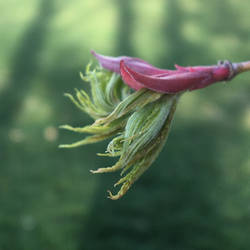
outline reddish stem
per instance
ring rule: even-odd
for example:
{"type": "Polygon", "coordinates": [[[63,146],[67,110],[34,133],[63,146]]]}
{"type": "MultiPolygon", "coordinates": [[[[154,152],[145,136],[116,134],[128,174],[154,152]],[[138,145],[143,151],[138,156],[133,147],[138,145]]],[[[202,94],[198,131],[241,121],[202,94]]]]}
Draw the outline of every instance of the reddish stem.
{"type": "Polygon", "coordinates": [[[250,61],[245,61],[247,62],[234,63],[232,64],[234,72],[235,75],[239,73],[245,72],[246,71],[250,71],[250,61]]]}

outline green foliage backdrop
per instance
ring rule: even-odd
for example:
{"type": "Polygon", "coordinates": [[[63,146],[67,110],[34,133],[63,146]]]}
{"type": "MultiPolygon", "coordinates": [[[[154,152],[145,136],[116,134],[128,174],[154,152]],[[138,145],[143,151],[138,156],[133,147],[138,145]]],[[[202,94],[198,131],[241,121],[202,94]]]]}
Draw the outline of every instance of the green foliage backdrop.
{"type": "Polygon", "coordinates": [[[111,165],[114,161],[96,156],[96,152],[104,152],[106,143],[74,149],[57,149],[58,144],[80,139],[77,134],[58,130],[58,125],[70,123],[75,126],[91,123],[91,119],[81,114],[62,94],[88,86],[81,81],[78,73],[83,70],[90,58],[90,48],[98,52],[115,56],[125,54],[142,58],[160,67],[172,68],[175,63],[185,66],[199,64],[213,64],[220,59],[235,61],[250,60],[250,42],[249,1],[223,0],[202,1],[198,0],[87,0],[81,1],[49,0],[0,1],[1,16],[0,23],[0,186],[0,250],[92,250],[107,249],[126,250],[131,249],[142,250],[169,249],[173,250],[202,249],[249,250],[250,242],[250,77],[249,72],[226,84],[218,84],[203,90],[186,94],[178,107],[172,130],[167,144],[155,163],[120,201],[106,200],[106,191],[118,177],[118,173],[99,176],[89,174],[89,170],[111,165]]]}

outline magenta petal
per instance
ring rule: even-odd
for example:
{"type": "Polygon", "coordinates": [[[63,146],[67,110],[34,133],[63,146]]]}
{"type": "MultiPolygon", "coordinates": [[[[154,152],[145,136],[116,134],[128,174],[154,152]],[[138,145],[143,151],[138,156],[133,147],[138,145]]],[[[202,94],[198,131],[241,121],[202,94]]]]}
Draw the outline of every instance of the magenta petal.
{"type": "Polygon", "coordinates": [[[178,66],[180,65],[176,64],[174,65],[177,70],[180,71],[189,71],[188,67],[178,66]]]}
{"type": "Polygon", "coordinates": [[[133,89],[136,90],[140,90],[138,89],[144,88],[144,86],[135,80],[132,75],[128,72],[126,66],[125,68],[124,63],[123,59],[120,63],[120,73],[124,82],[133,89]]]}
{"type": "Polygon", "coordinates": [[[123,59],[124,60],[127,66],[128,66],[135,71],[144,74],[151,75],[175,73],[177,71],[172,70],[168,70],[160,69],[155,67],[143,60],[138,58],[134,58],[125,56],[116,57],[106,56],[99,54],[93,51],[90,52],[97,58],[97,59],[103,68],[118,73],[120,73],[120,63],[123,59]]]}
{"type": "Polygon", "coordinates": [[[143,85],[146,88],[159,92],[168,93],[175,93],[183,91],[190,90],[200,85],[206,84],[212,82],[212,77],[211,73],[205,72],[193,72],[179,71],[177,74],[160,77],[151,76],[139,73],[129,68],[125,61],[122,61],[120,66],[121,70],[121,74],[124,82],[133,88],[140,86],[140,89],[143,85]]]}
{"type": "Polygon", "coordinates": [[[128,59],[128,57],[124,56],[116,57],[106,56],[99,54],[92,50],[91,52],[97,59],[103,68],[104,68],[117,73],[120,73],[120,62],[121,60],[128,59]]]}

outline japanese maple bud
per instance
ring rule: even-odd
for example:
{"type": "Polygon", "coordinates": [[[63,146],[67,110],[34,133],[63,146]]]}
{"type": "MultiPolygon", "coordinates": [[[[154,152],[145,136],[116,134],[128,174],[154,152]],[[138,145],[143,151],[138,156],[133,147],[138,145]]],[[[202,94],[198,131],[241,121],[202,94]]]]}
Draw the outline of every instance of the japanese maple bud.
{"type": "Polygon", "coordinates": [[[182,67],[175,64],[176,70],[160,69],[155,67],[145,61],[138,58],[134,58],[125,56],[117,57],[103,56],[92,51],[92,54],[97,58],[101,65],[103,67],[111,71],[121,74],[123,81],[133,89],[137,90],[145,88],[162,93],[175,93],[200,89],[217,82],[231,79],[233,71],[232,64],[227,61],[218,65],[206,66],[182,67]]]}

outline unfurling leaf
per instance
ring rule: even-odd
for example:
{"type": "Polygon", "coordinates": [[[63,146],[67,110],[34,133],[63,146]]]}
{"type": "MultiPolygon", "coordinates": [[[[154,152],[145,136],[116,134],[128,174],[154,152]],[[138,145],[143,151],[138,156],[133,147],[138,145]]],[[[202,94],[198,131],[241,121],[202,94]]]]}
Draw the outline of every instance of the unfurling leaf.
{"type": "Polygon", "coordinates": [[[61,126],[61,128],[80,133],[92,134],[86,137],[82,140],[71,144],[59,145],[63,148],[71,148],[101,141],[113,137],[107,146],[106,152],[98,155],[112,157],[119,157],[115,165],[108,167],[104,167],[90,171],[93,173],[105,173],[120,170],[122,176],[114,186],[121,185],[120,191],[114,196],[109,190],[109,198],[114,199],[118,199],[124,195],[131,186],[150,166],[156,158],[161,150],[167,138],[177,103],[180,94],[167,94],[159,93],[143,88],[138,91],[133,92],[128,86],[123,83],[119,75],[115,73],[111,73],[99,68],[91,71],[89,65],[86,71],[86,75],[81,77],[85,80],[89,82],[91,86],[91,97],[85,91],[76,90],[75,96],[68,94],[66,95],[78,108],[91,116],[94,120],[92,125],[74,128],[68,125],[61,126]]]}

